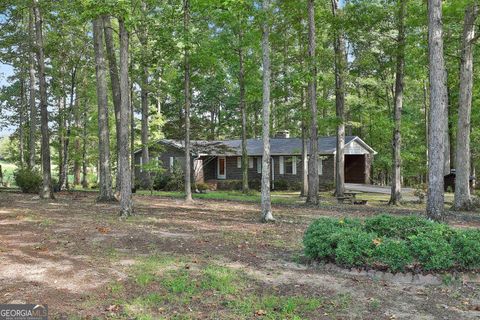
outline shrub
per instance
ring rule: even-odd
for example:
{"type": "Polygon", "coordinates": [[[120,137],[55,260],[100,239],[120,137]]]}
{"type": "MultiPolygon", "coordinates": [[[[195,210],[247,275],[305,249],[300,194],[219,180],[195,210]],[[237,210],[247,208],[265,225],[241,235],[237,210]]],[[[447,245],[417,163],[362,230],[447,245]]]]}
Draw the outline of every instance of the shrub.
{"type": "Polygon", "coordinates": [[[413,263],[413,258],[411,254],[408,246],[405,240],[400,240],[392,239],[386,238],[388,239],[382,239],[376,247],[373,254],[375,261],[383,264],[387,266],[392,271],[403,271],[407,265],[413,263]]]}
{"type": "Polygon", "coordinates": [[[332,260],[339,264],[350,267],[364,265],[385,267],[392,271],[402,271],[408,268],[417,270],[419,268],[425,271],[434,270],[447,270],[457,267],[474,270],[480,269],[480,230],[457,230],[446,225],[415,216],[409,216],[399,217],[383,215],[366,219],[363,223],[358,220],[338,220],[330,218],[322,218],[314,221],[307,229],[304,238],[305,253],[309,258],[332,260]]]}
{"type": "Polygon", "coordinates": [[[455,258],[457,262],[461,267],[469,269],[473,269],[480,268],[480,230],[458,230],[452,240],[452,244],[455,255],[455,258]]]}
{"type": "Polygon", "coordinates": [[[39,193],[42,182],[42,176],[38,171],[29,169],[18,169],[14,174],[16,185],[20,188],[22,192],[27,193],[39,193]]]}
{"type": "Polygon", "coordinates": [[[356,266],[369,264],[376,246],[374,241],[377,237],[375,233],[370,233],[356,229],[346,229],[338,234],[338,242],[337,247],[335,250],[335,261],[342,265],[349,266],[356,266]]]}
{"type": "Polygon", "coordinates": [[[428,231],[435,223],[418,216],[405,216],[397,217],[383,214],[383,215],[376,216],[365,220],[365,229],[369,232],[374,232],[383,237],[394,237],[404,239],[417,234],[428,231]]]}
{"type": "Polygon", "coordinates": [[[228,190],[226,191],[235,190],[241,190],[242,188],[242,181],[240,180],[224,180],[222,181],[218,181],[217,184],[217,190],[228,190]]]}
{"type": "Polygon", "coordinates": [[[280,180],[275,180],[274,185],[274,189],[278,191],[287,191],[289,187],[289,182],[287,180],[283,179],[278,179],[280,180]]]}
{"type": "Polygon", "coordinates": [[[261,180],[259,179],[249,179],[248,184],[250,189],[260,191],[261,189],[261,180]]]}
{"type": "Polygon", "coordinates": [[[201,193],[204,193],[211,188],[210,187],[208,184],[204,183],[197,183],[196,185],[196,189],[201,193]]]}
{"type": "Polygon", "coordinates": [[[163,189],[163,190],[168,191],[183,191],[184,189],[184,174],[183,170],[180,165],[180,164],[175,163],[172,169],[172,171],[169,175],[169,177],[168,181],[163,189]]]}
{"type": "Polygon", "coordinates": [[[453,248],[451,244],[447,241],[441,232],[431,231],[433,232],[424,233],[410,237],[410,243],[411,251],[417,259],[422,265],[424,270],[445,270],[450,268],[454,265],[453,248]]]}
{"type": "Polygon", "coordinates": [[[350,227],[361,224],[358,220],[339,220],[331,218],[321,218],[316,220],[310,225],[305,234],[304,237],[305,254],[314,259],[333,258],[339,237],[336,235],[340,233],[344,227],[350,227]]]}
{"type": "Polygon", "coordinates": [[[168,183],[170,179],[168,174],[158,173],[157,175],[156,173],[153,183],[153,189],[157,191],[162,190],[165,188],[168,183]]]}

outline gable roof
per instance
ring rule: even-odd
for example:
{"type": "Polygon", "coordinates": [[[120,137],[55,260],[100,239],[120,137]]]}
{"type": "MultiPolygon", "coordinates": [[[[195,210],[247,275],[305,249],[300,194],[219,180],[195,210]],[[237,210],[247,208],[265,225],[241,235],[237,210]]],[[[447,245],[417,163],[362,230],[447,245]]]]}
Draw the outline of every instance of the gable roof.
{"type": "MultiPolygon", "coordinates": [[[[230,156],[241,155],[241,140],[206,141],[204,140],[191,140],[192,153],[198,156],[219,155],[225,155],[230,156]]],[[[298,138],[270,138],[271,155],[300,155],[302,152],[302,139],[298,138]]],[[[366,153],[377,154],[372,148],[357,136],[345,136],[345,148],[349,150],[349,154],[361,154],[366,153]],[[363,150],[360,152],[358,151],[358,145],[363,150]],[[348,148],[356,145],[357,148],[348,148]]],[[[319,154],[327,155],[336,153],[336,136],[331,136],[327,137],[319,137],[318,142],[318,146],[319,154]]],[[[260,139],[247,139],[247,153],[251,156],[263,156],[263,141],[260,139]]],[[[182,150],[184,149],[184,140],[178,140],[162,139],[157,142],[163,144],[182,150]]],[[[308,151],[310,148],[310,143],[308,140],[307,145],[308,151]]],[[[135,153],[142,151],[138,150],[135,153]]]]}

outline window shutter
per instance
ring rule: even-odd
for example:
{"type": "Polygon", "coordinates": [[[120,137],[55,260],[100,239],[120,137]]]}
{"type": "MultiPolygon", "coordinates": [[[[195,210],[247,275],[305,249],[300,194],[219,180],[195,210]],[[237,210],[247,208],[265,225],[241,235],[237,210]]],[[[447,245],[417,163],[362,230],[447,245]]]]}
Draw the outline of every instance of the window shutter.
{"type": "Polygon", "coordinates": [[[285,157],[281,156],[279,158],[279,174],[283,175],[284,173],[284,158],[285,157]]]}
{"type": "Polygon", "coordinates": [[[262,171],[262,159],[261,157],[257,157],[257,173],[261,173],[262,171]]]}
{"type": "Polygon", "coordinates": [[[323,175],[323,161],[324,160],[320,159],[318,161],[318,173],[319,175],[323,175]]]}
{"type": "Polygon", "coordinates": [[[249,166],[249,168],[252,169],[253,167],[254,162],[253,161],[253,157],[250,157],[248,158],[249,162],[248,160],[249,166]]]}
{"type": "Polygon", "coordinates": [[[237,168],[241,168],[242,157],[237,157],[237,168]]]}
{"type": "Polygon", "coordinates": [[[296,156],[292,156],[292,174],[295,175],[297,174],[297,158],[296,156]]]}

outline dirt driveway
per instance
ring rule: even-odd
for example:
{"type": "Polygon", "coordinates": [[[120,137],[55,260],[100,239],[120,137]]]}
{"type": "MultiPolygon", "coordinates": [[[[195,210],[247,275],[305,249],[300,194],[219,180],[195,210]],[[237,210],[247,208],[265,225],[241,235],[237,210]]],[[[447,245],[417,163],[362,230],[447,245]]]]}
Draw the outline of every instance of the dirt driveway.
{"type": "MultiPolygon", "coordinates": [[[[185,205],[181,200],[143,196],[135,196],[136,216],[123,222],[117,219],[118,204],[95,204],[95,195],[90,193],[59,193],[55,201],[41,201],[34,195],[0,192],[0,303],[47,303],[53,319],[81,319],[104,318],[119,319],[246,319],[255,318],[276,319],[279,313],[286,319],[480,319],[480,293],[477,285],[452,282],[448,285],[431,286],[407,285],[375,280],[329,269],[324,266],[302,264],[302,234],[309,223],[317,216],[368,216],[385,210],[344,206],[321,208],[285,206],[273,207],[278,222],[266,225],[258,223],[258,205],[235,202],[209,201],[197,201],[191,205],[185,205]],[[200,282],[190,290],[176,291],[172,283],[153,279],[143,281],[139,274],[138,261],[152,256],[173,257],[181,276],[191,272],[187,281],[197,281],[195,270],[206,270],[213,265],[240,273],[242,291],[221,291],[228,284],[225,276],[218,292],[207,288],[200,282]],[[244,301],[247,294],[253,300],[274,297],[252,312],[244,301]],[[163,292],[170,300],[141,300],[157,304],[153,310],[152,304],[140,303],[139,297],[151,297],[154,292],[163,292]],[[133,316],[141,313],[130,306],[148,307],[149,317],[133,316]],[[295,301],[297,309],[291,312],[287,309],[289,301],[295,301]],[[161,291],[160,285],[168,284],[171,290],[161,291]],[[282,303],[282,311],[274,305],[282,303]]],[[[478,219],[466,222],[461,219],[454,223],[479,226],[478,219]]],[[[153,274],[159,279],[166,275],[153,274]]]]}

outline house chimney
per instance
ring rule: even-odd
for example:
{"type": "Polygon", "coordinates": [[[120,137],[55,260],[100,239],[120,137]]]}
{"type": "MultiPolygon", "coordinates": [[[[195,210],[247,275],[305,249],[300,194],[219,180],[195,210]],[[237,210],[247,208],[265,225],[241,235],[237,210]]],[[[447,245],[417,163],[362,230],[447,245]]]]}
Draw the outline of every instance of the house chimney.
{"type": "Polygon", "coordinates": [[[276,138],[289,138],[290,136],[289,131],[287,130],[280,130],[276,132],[275,137],[276,138]]]}

